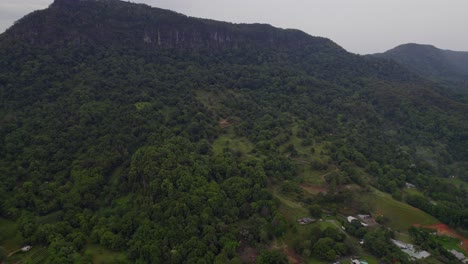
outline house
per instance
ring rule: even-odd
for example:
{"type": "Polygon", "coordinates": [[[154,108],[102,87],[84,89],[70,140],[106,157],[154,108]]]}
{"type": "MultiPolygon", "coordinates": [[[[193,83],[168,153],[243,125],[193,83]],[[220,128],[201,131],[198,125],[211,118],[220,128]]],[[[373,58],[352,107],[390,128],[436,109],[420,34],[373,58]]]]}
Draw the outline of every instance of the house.
{"type": "Polygon", "coordinates": [[[364,220],[371,218],[371,216],[367,214],[359,214],[357,215],[359,219],[364,220]]]}
{"type": "Polygon", "coordinates": [[[397,240],[392,239],[391,241],[398,247],[401,249],[408,249],[409,247],[409,245],[397,240]]]}
{"type": "Polygon", "coordinates": [[[459,261],[461,261],[465,263],[468,261],[465,257],[466,256],[462,253],[453,249],[448,252],[452,253],[459,261]]]}
{"type": "Polygon", "coordinates": [[[413,258],[418,259],[423,259],[429,257],[431,254],[429,252],[425,251],[420,251],[416,250],[412,244],[407,244],[403,242],[396,240],[392,239],[391,241],[404,252],[409,255],[413,258]]]}
{"type": "Polygon", "coordinates": [[[316,219],[314,219],[307,217],[305,218],[299,219],[296,221],[300,224],[305,225],[303,224],[308,224],[316,221],[314,220],[316,219]]]}
{"type": "Polygon", "coordinates": [[[369,225],[360,221],[355,217],[351,216],[348,216],[347,219],[348,222],[351,223],[355,220],[360,222],[362,226],[366,227],[369,225]]]}
{"type": "Polygon", "coordinates": [[[359,260],[355,259],[350,259],[350,264],[361,264],[359,260]]]}
{"type": "Polygon", "coordinates": [[[404,251],[404,252],[417,259],[423,259],[429,257],[431,254],[429,252],[425,251],[418,251],[411,254],[407,253],[409,252],[404,251]]]}
{"type": "Polygon", "coordinates": [[[416,188],[416,186],[415,185],[408,182],[405,182],[406,189],[407,188],[416,188]]]}
{"type": "Polygon", "coordinates": [[[32,246],[26,245],[28,246],[23,246],[21,249],[22,252],[29,252],[27,251],[31,250],[32,246]]]}

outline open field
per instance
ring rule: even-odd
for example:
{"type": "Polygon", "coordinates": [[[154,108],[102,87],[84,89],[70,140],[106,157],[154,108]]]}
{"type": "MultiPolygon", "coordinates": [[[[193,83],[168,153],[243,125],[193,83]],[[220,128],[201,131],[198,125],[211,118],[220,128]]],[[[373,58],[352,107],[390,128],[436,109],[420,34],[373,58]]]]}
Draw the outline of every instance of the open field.
{"type": "Polygon", "coordinates": [[[388,226],[396,231],[406,233],[408,228],[415,224],[428,225],[439,223],[439,221],[434,217],[426,213],[421,210],[402,202],[400,202],[392,198],[389,194],[373,189],[372,193],[363,195],[363,201],[369,203],[371,206],[373,215],[376,216],[382,215],[389,219],[388,226]]]}
{"type": "Polygon", "coordinates": [[[252,143],[247,140],[249,139],[243,138],[238,138],[234,136],[234,132],[229,128],[225,128],[230,131],[226,132],[228,133],[222,135],[213,142],[213,151],[215,155],[221,154],[222,153],[224,148],[228,148],[243,155],[247,155],[252,151],[253,147],[252,143]]]}
{"type": "Polygon", "coordinates": [[[0,243],[1,246],[5,247],[8,253],[9,252],[16,250],[22,246],[22,243],[23,239],[20,234],[17,230],[17,224],[13,221],[8,220],[0,218],[0,239],[3,239],[0,243]]]}
{"type": "Polygon", "coordinates": [[[91,255],[93,264],[108,264],[126,260],[126,255],[125,257],[124,253],[111,251],[98,245],[89,245],[85,247],[85,254],[87,255],[91,255]]]}

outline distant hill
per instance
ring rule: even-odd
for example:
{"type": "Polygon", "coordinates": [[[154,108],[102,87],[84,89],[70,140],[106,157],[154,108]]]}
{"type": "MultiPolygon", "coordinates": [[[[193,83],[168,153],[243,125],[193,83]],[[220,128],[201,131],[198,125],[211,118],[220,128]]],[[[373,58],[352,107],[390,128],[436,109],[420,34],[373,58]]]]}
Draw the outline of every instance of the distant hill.
{"type": "Polygon", "coordinates": [[[452,80],[468,82],[468,52],[459,51],[443,50],[430,45],[412,44],[404,44],[382,53],[372,55],[374,56],[392,59],[404,65],[414,71],[427,77],[445,80],[452,80]]]}

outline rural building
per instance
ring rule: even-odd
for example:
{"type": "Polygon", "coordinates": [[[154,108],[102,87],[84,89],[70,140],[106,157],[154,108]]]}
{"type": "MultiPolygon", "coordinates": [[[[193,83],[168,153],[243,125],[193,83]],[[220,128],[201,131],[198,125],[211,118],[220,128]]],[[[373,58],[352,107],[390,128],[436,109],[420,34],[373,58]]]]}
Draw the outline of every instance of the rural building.
{"type": "Polygon", "coordinates": [[[21,249],[22,252],[29,252],[27,251],[31,250],[32,246],[26,245],[28,246],[23,246],[21,249]]]}
{"type": "Polygon", "coordinates": [[[460,262],[461,260],[463,263],[467,263],[468,261],[468,259],[466,259],[464,254],[460,252],[453,249],[448,252],[452,253],[460,262]]]}
{"type": "Polygon", "coordinates": [[[347,219],[348,222],[351,223],[355,220],[360,222],[362,226],[368,227],[367,226],[369,225],[360,221],[355,217],[351,216],[348,216],[347,219]]]}
{"type": "Polygon", "coordinates": [[[396,240],[392,239],[391,241],[404,252],[412,257],[412,258],[417,259],[423,259],[429,257],[431,254],[429,252],[425,251],[420,251],[416,250],[412,244],[408,244],[401,241],[396,240]]]}
{"type": "Polygon", "coordinates": [[[296,221],[300,224],[304,224],[302,225],[310,223],[315,222],[315,219],[313,219],[308,217],[306,218],[299,219],[296,221]]]}

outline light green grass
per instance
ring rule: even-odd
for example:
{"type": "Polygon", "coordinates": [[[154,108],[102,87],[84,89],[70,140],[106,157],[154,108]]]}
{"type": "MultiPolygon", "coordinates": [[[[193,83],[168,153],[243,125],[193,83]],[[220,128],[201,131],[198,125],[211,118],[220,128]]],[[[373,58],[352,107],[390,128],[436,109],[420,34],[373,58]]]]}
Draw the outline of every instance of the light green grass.
{"type": "Polygon", "coordinates": [[[196,95],[196,98],[207,108],[211,110],[219,110],[222,104],[223,95],[213,92],[201,90],[197,90],[199,91],[195,91],[196,95]]]}
{"type": "Polygon", "coordinates": [[[278,191],[277,188],[271,187],[269,188],[274,197],[278,199],[280,202],[279,210],[288,221],[293,222],[294,222],[298,219],[309,216],[308,210],[301,205],[296,201],[295,201],[283,194],[278,191]]]}
{"type": "Polygon", "coordinates": [[[120,252],[115,252],[98,245],[89,245],[85,247],[85,255],[91,255],[93,264],[108,264],[126,260],[126,257],[124,253],[120,252]]]}
{"type": "Polygon", "coordinates": [[[234,134],[232,130],[228,130],[230,131],[226,134],[222,135],[216,139],[213,143],[213,151],[215,155],[221,154],[222,153],[224,148],[228,148],[234,151],[235,152],[239,152],[243,155],[247,155],[253,150],[253,146],[252,144],[248,139],[244,138],[237,138],[232,134],[234,134]]]}
{"type": "Polygon", "coordinates": [[[445,180],[450,183],[451,183],[455,186],[459,188],[460,187],[467,189],[468,189],[468,182],[466,182],[458,178],[449,178],[445,180]]]}
{"type": "Polygon", "coordinates": [[[400,241],[407,243],[413,243],[413,242],[410,235],[406,233],[398,232],[395,233],[395,238],[400,241]]]}
{"type": "Polygon", "coordinates": [[[423,195],[418,189],[414,188],[405,188],[404,190],[404,194],[405,193],[409,195],[418,195],[423,196],[423,195]]]}
{"type": "Polygon", "coordinates": [[[135,103],[135,106],[138,111],[140,111],[146,108],[148,108],[152,106],[153,105],[149,102],[139,102],[135,103]]]}
{"type": "Polygon", "coordinates": [[[298,171],[297,179],[299,183],[301,183],[313,186],[322,187],[326,184],[323,179],[322,175],[328,173],[332,169],[326,170],[315,170],[311,167],[312,161],[326,162],[330,158],[326,155],[321,155],[320,153],[324,147],[323,144],[319,144],[315,143],[309,146],[303,146],[302,143],[303,139],[296,136],[300,125],[296,124],[291,127],[292,135],[289,140],[280,147],[280,152],[285,153],[288,146],[292,144],[297,152],[298,156],[290,159],[297,165],[298,171]],[[315,150],[313,153],[311,150],[313,147],[315,150]]]}
{"type": "Polygon", "coordinates": [[[23,239],[20,233],[17,229],[17,224],[13,221],[5,219],[0,218],[0,230],[1,236],[0,236],[3,240],[4,241],[0,241],[0,245],[2,246],[9,252],[16,250],[22,246],[23,240],[23,239]]]}
{"type": "Polygon", "coordinates": [[[454,249],[459,251],[462,252],[464,252],[459,248],[460,239],[446,236],[438,236],[437,239],[443,246],[445,249],[450,250],[454,249]]]}
{"type": "Polygon", "coordinates": [[[313,170],[310,166],[310,165],[305,164],[303,165],[299,165],[297,166],[299,171],[299,180],[303,183],[316,186],[323,186],[325,183],[322,176],[323,175],[329,173],[326,171],[321,171],[313,170]]]}
{"type": "Polygon", "coordinates": [[[429,225],[439,223],[439,221],[434,217],[420,210],[405,203],[394,200],[389,194],[373,189],[372,193],[363,196],[365,202],[367,202],[371,205],[375,216],[383,215],[389,219],[388,226],[396,231],[407,232],[407,229],[414,224],[429,225]]]}

